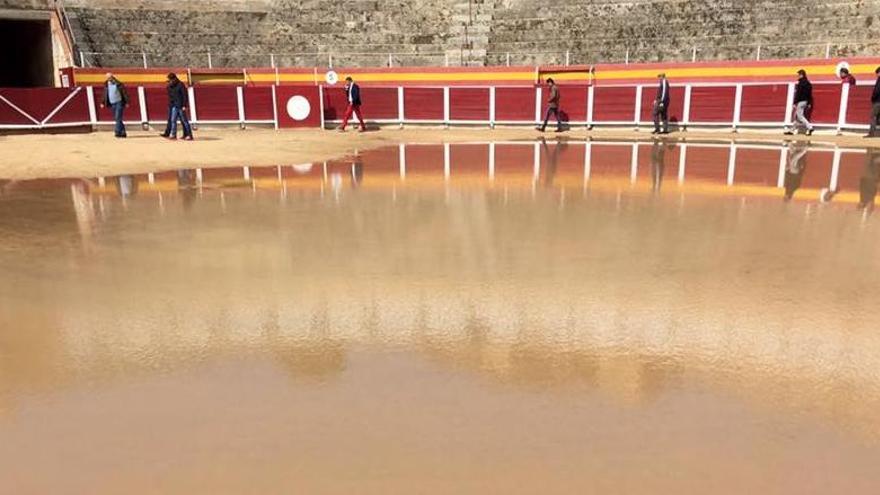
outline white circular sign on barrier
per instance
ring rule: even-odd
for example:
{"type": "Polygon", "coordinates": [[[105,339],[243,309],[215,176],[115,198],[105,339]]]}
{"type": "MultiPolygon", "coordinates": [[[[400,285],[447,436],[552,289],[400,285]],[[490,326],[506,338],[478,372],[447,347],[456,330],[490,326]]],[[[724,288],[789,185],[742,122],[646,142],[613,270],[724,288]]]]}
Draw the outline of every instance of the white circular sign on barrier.
{"type": "Polygon", "coordinates": [[[835,73],[839,78],[841,74],[841,69],[847,68],[845,69],[850,70],[850,65],[849,63],[845,61],[840,61],[837,65],[835,69],[835,73]]]}
{"type": "Polygon", "coordinates": [[[288,100],[286,108],[288,114],[294,121],[301,121],[306,119],[310,115],[311,107],[309,101],[304,97],[299,95],[295,95],[288,100]]]}
{"type": "Polygon", "coordinates": [[[339,77],[337,73],[335,71],[331,70],[325,74],[325,79],[326,83],[330,85],[334,85],[339,81],[339,77]]]}

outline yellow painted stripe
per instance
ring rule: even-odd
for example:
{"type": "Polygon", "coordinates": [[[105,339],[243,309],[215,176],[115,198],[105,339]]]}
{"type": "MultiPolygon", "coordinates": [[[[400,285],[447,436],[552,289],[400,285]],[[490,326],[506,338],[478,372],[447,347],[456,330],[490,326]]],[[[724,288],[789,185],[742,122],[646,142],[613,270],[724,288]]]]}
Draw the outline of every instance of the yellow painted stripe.
{"type": "MultiPolygon", "coordinates": [[[[133,82],[142,83],[146,82],[153,83],[164,83],[167,79],[167,74],[141,73],[134,74],[130,73],[113,73],[121,82],[133,82]]],[[[105,81],[105,74],[79,73],[78,71],[75,75],[76,82],[79,84],[99,84],[105,81]]],[[[181,80],[188,83],[188,76],[185,72],[177,75],[181,80]]]]}

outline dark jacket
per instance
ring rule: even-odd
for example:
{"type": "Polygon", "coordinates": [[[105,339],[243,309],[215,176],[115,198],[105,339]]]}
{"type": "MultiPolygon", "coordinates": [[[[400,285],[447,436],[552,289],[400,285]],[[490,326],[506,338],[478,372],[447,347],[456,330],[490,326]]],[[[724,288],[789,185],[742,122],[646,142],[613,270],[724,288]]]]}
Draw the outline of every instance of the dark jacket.
{"type": "Polygon", "coordinates": [[[878,77],[873,90],[871,98],[871,102],[874,103],[880,103],[880,77],[878,77]]]}
{"type": "Polygon", "coordinates": [[[812,89],[812,85],[806,77],[799,79],[795,89],[794,102],[796,104],[800,102],[804,101],[811,105],[813,104],[812,89]]]}
{"type": "Polygon", "coordinates": [[[167,85],[167,90],[169,101],[169,107],[174,107],[183,108],[188,106],[188,99],[187,90],[184,84],[179,79],[167,85]]]}
{"type": "Polygon", "coordinates": [[[655,98],[655,101],[661,103],[668,108],[670,101],[670,87],[668,79],[663,79],[658,86],[657,91],[655,98]]]}
{"type": "Polygon", "coordinates": [[[841,79],[842,84],[855,85],[856,85],[857,82],[855,77],[851,74],[844,75],[841,79]]]}
{"type": "Polygon", "coordinates": [[[348,88],[346,95],[347,99],[349,99],[351,104],[356,106],[361,104],[360,88],[356,83],[352,83],[348,88]]]}
{"type": "Polygon", "coordinates": [[[554,85],[550,86],[548,102],[548,108],[559,108],[560,95],[558,86],[554,84],[554,85]]]}
{"type": "Polygon", "coordinates": [[[123,105],[126,106],[129,104],[129,99],[125,85],[115,78],[114,78],[104,83],[104,96],[103,101],[105,106],[109,107],[111,104],[109,99],[109,95],[108,82],[112,81],[117,85],[122,101],[123,105]]]}

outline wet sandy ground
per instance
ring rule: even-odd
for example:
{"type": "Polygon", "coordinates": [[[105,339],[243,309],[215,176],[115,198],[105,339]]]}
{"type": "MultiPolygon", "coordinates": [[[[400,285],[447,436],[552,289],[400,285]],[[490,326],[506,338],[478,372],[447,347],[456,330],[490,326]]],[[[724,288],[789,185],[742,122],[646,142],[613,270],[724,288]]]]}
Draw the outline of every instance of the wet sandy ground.
{"type": "MultiPolygon", "coordinates": [[[[311,130],[286,130],[250,129],[246,130],[207,128],[197,132],[195,142],[170,142],[160,138],[156,132],[130,130],[128,139],[118,140],[110,133],[0,136],[0,179],[26,179],[46,177],[92,177],[200,167],[205,168],[242,165],[271,166],[328,160],[361,151],[399,143],[429,143],[501,140],[533,139],[540,133],[530,128],[500,128],[492,130],[484,128],[413,128],[399,129],[392,127],[363,133],[311,130]]],[[[670,138],[762,141],[777,142],[783,137],[781,131],[767,132],[744,131],[738,134],[716,131],[692,131],[670,134],[670,138]]],[[[603,129],[591,131],[576,128],[558,135],[549,131],[545,135],[552,139],[582,140],[588,137],[603,139],[650,139],[650,131],[615,130],[603,129]]],[[[860,147],[880,147],[880,139],[865,139],[858,136],[840,136],[818,133],[808,139],[815,143],[827,143],[860,147]]],[[[794,136],[793,139],[807,140],[807,136],[794,136]]]]}
{"type": "Polygon", "coordinates": [[[876,292],[880,284],[880,222],[847,204],[688,194],[678,189],[568,190],[567,194],[538,176],[537,187],[358,187],[344,180],[334,189],[270,190],[236,187],[100,194],[73,193],[69,185],[43,182],[8,189],[0,203],[0,493],[731,493],[875,493],[880,485],[880,342],[876,292]]]}

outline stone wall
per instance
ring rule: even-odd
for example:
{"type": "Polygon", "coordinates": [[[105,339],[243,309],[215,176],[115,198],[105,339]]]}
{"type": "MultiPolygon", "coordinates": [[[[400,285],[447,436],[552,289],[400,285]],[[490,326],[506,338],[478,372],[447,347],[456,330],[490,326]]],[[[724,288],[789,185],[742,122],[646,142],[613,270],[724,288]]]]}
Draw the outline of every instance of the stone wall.
{"type": "MultiPolygon", "coordinates": [[[[377,66],[392,65],[483,65],[564,63],[567,51],[571,63],[692,60],[695,46],[697,59],[749,59],[760,58],[823,57],[830,46],[830,56],[875,55],[880,45],[880,0],[374,0],[199,0],[67,0],[66,4],[81,50],[88,52],[112,52],[126,55],[93,54],[87,57],[92,65],[141,65],[144,51],[150,65],[207,65],[209,50],[213,66],[267,66],[273,53],[277,65],[327,65],[332,57],[334,65],[377,66]]],[[[0,5],[35,0],[0,0],[0,5]]]]}

